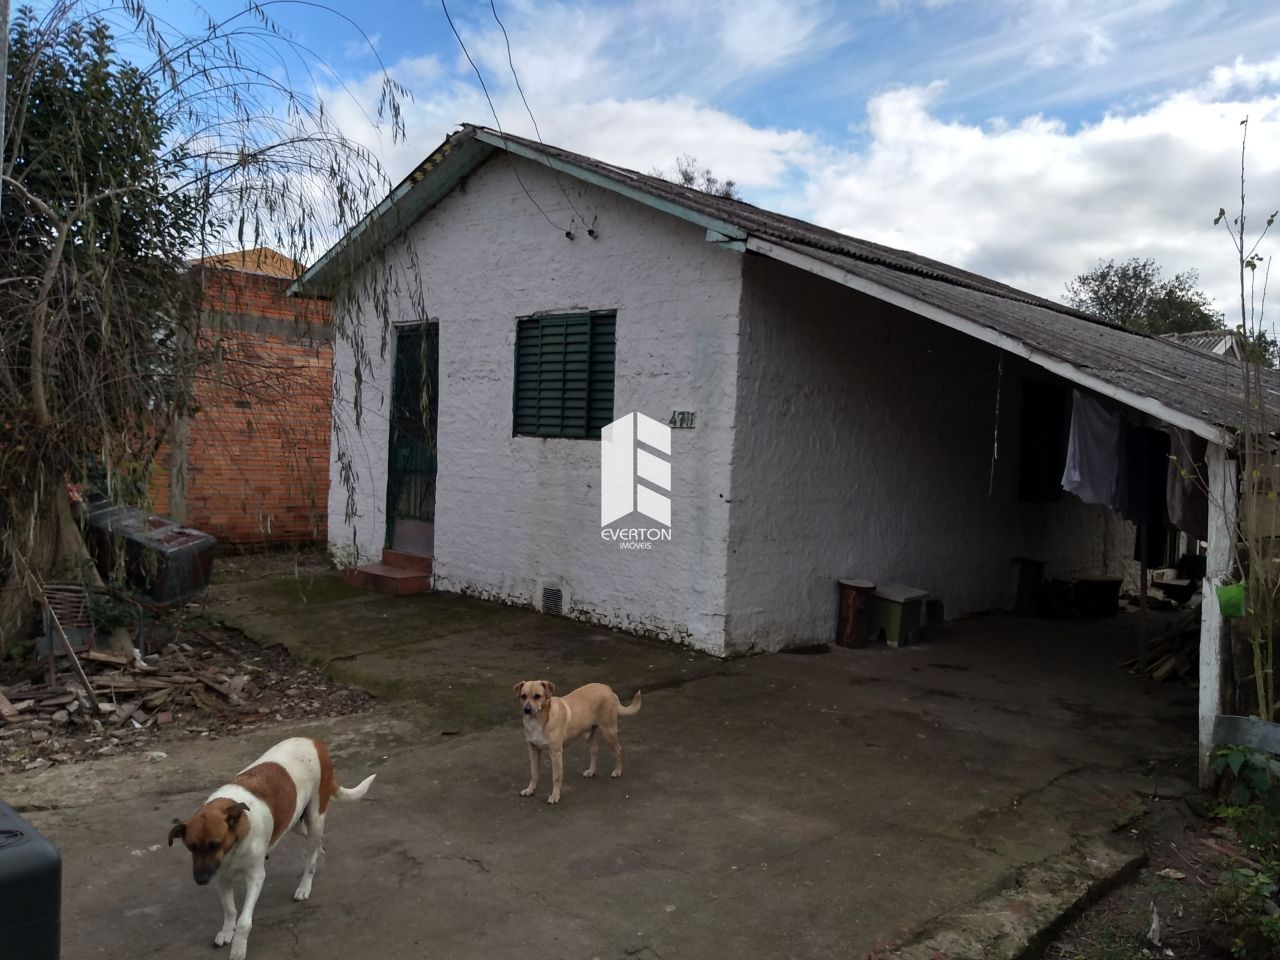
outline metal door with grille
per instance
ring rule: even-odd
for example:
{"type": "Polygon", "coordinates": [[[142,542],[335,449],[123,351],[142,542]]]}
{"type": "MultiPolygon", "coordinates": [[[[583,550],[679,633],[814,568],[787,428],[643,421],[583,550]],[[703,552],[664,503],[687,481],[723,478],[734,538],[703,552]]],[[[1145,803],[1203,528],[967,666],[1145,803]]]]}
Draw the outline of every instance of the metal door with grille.
{"type": "Polygon", "coordinates": [[[429,556],[433,551],[437,462],[436,445],[438,362],[438,325],[432,324],[399,329],[395,346],[387,494],[387,546],[413,553],[429,556]]]}

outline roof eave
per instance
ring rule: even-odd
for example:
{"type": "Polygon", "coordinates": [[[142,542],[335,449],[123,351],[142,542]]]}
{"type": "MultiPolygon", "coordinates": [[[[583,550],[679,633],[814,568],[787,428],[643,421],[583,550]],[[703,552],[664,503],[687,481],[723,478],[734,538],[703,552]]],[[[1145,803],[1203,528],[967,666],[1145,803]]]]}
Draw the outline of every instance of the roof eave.
{"type": "Polygon", "coordinates": [[[1210,422],[1179,411],[1152,397],[1137,394],[1112,384],[1064,359],[1036,349],[1012,336],[812,257],[786,244],[750,237],[746,241],[747,250],[826,278],[1024,358],[1030,362],[1071,382],[1155,417],[1229,449],[1235,446],[1235,433],[1210,422]]]}
{"type": "Polygon", "coordinates": [[[420,164],[382,201],[296,280],[287,291],[288,296],[333,296],[337,289],[337,278],[341,272],[349,273],[368,260],[424,215],[495,152],[492,145],[479,141],[473,128],[467,127],[446,140],[420,164]]]}

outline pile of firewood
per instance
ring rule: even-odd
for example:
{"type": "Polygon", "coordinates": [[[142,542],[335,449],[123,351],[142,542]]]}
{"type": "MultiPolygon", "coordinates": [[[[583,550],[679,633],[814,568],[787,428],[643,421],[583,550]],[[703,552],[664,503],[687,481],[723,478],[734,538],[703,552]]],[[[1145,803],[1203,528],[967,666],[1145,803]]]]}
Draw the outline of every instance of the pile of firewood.
{"type": "Polygon", "coordinates": [[[152,624],[148,634],[158,648],[147,652],[143,664],[100,650],[59,655],[51,675],[47,658],[19,667],[0,662],[0,777],[9,772],[41,770],[53,765],[125,754],[139,755],[145,760],[163,759],[166,743],[185,738],[236,735],[255,722],[294,721],[357,714],[373,705],[369,694],[330,680],[319,667],[298,660],[281,646],[262,647],[225,626],[172,620],[152,624]]]}
{"type": "Polygon", "coordinates": [[[135,730],[173,723],[175,711],[192,706],[206,712],[244,712],[244,702],[254,694],[252,673],[264,668],[242,661],[236,651],[227,649],[226,663],[208,663],[210,650],[199,656],[189,643],[173,642],[141,664],[114,653],[93,650],[82,653],[79,658],[89,690],[65,662],[50,676],[44,663],[33,664],[0,691],[0,728],[23,726],[60,728],[63,733],[89,732],[100,733],[127,728],[135,730]]]}
{"type": "MultiPolygon", "coordinates": [[[[1148,641],[1146,652],[1146,675],[1150,680],[1160,683],[1193,677],[1197,673],[1200,629],[1200,611],[1197,606],[1187,610],[1173,623],[1148,641]]],[[[1142,656],[1136,655],[1120,661],[1119,666],[1136,675],[1141,672],[1142,656]]]]}

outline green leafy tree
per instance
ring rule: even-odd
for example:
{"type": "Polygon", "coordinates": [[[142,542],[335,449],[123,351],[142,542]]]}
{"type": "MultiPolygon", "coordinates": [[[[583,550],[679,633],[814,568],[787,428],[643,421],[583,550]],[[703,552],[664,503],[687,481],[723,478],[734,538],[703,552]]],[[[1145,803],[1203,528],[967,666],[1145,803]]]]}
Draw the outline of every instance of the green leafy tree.
{"type": "Polygon", "coordinates": [[[1272,334],[1260,326],[1256,328],[1237,335],[1241,337],[1247,359],[1266,368],[1275,368],[1280,360],[1280,345],[1272,334]]]}
{"type": "MultiPolygon", "coordinates": [[[[5,361],[0,364],[0,487],[8,519],[27,519],[27,498],[46,501],[47,514],[29,517],[49,534],[32,538],[23,560],[39,574],[94,578],[65,487],[82,478],[91,461],[138,462],[163,428],[156,413],[182,407],[190,385],[182,350],[197,321],[197,298],[182,255],[195,247],[202,225],[198,200],[170,186],[182,173],[184,156],[170,149],[171,123],[159,112],[157,87],[139,68],[119,61],[106,24],[74,21],[51,37],[29,9],[17,17],[10,36],[10,69],[16,80],[9,106],[0,220],[0,258],[8,281],[0,285],[0,316],[7,318],[1,341],[5,361]]],[[[18,572],[16,604],[29,587],[24,569],[18,572]]]]}
{"type": "MultiPolygon", "coordinates": [[[[34,580],[73,579],[101,583],[87,555],[75,494],[91,485],[119,502],[144,501],[150,466],[175,424],[194,412],[194,384],[210,369],[200,333],[200,275],[187,261],[210,252],[267,243],[302,263],[346,231],[389,185],[374,157],[335,129],[310,77],[293,87],[283,63],[310,65],[310,54],[255,3],[191,35],[175,34],[139,1],[57,0],[39,13],[21,9],[11,26],[0,191],[0,649],[29,622],[34,580]],[[111,24],[127,40],[128,58],[119,54],[111,24]]],[[[379,114],[389,114],[395,138],[403,134],[397,98],[405,91],[385,77],[379,114]]],[[[374,293],[375,312],[386,325],[385,298],[374,293]]],[[[360,339],[361,333],[346,326],[337,335],[360,339]]],[[[130,639],[117,633],[118,645],[128,652],[130,639]]],[[[309,16],[326,10],[308,3],[309,16]]]]}
{"type": "Polygon", "coordinates": [[[1198,274],[1192,269],[1167,278],[1154,260],[1134,257],[1121,263],[1112,260],[1100,263],[1066,284],[1066,301],[1072,307],[1092,314],[1105,321],[1135,331],[1155,335],[1223,329],[1222,315],[1214,309],[1208,297],[1197,288],[1198,274]]]}

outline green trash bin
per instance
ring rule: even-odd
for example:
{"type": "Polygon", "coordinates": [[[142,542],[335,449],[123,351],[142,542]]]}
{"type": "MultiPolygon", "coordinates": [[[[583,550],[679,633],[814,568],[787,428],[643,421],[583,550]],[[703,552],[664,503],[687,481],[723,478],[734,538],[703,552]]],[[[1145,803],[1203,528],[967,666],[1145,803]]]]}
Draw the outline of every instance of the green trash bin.
{"type": "Polygon", "coordinates": [[[877,588],[871,599],[869,634],[875,640],[882,632],[889,646],[900,647],[918,643],[924,616],[924,605],[931,595],[927,591],[899,584],[883,584],[877,588]]]}

